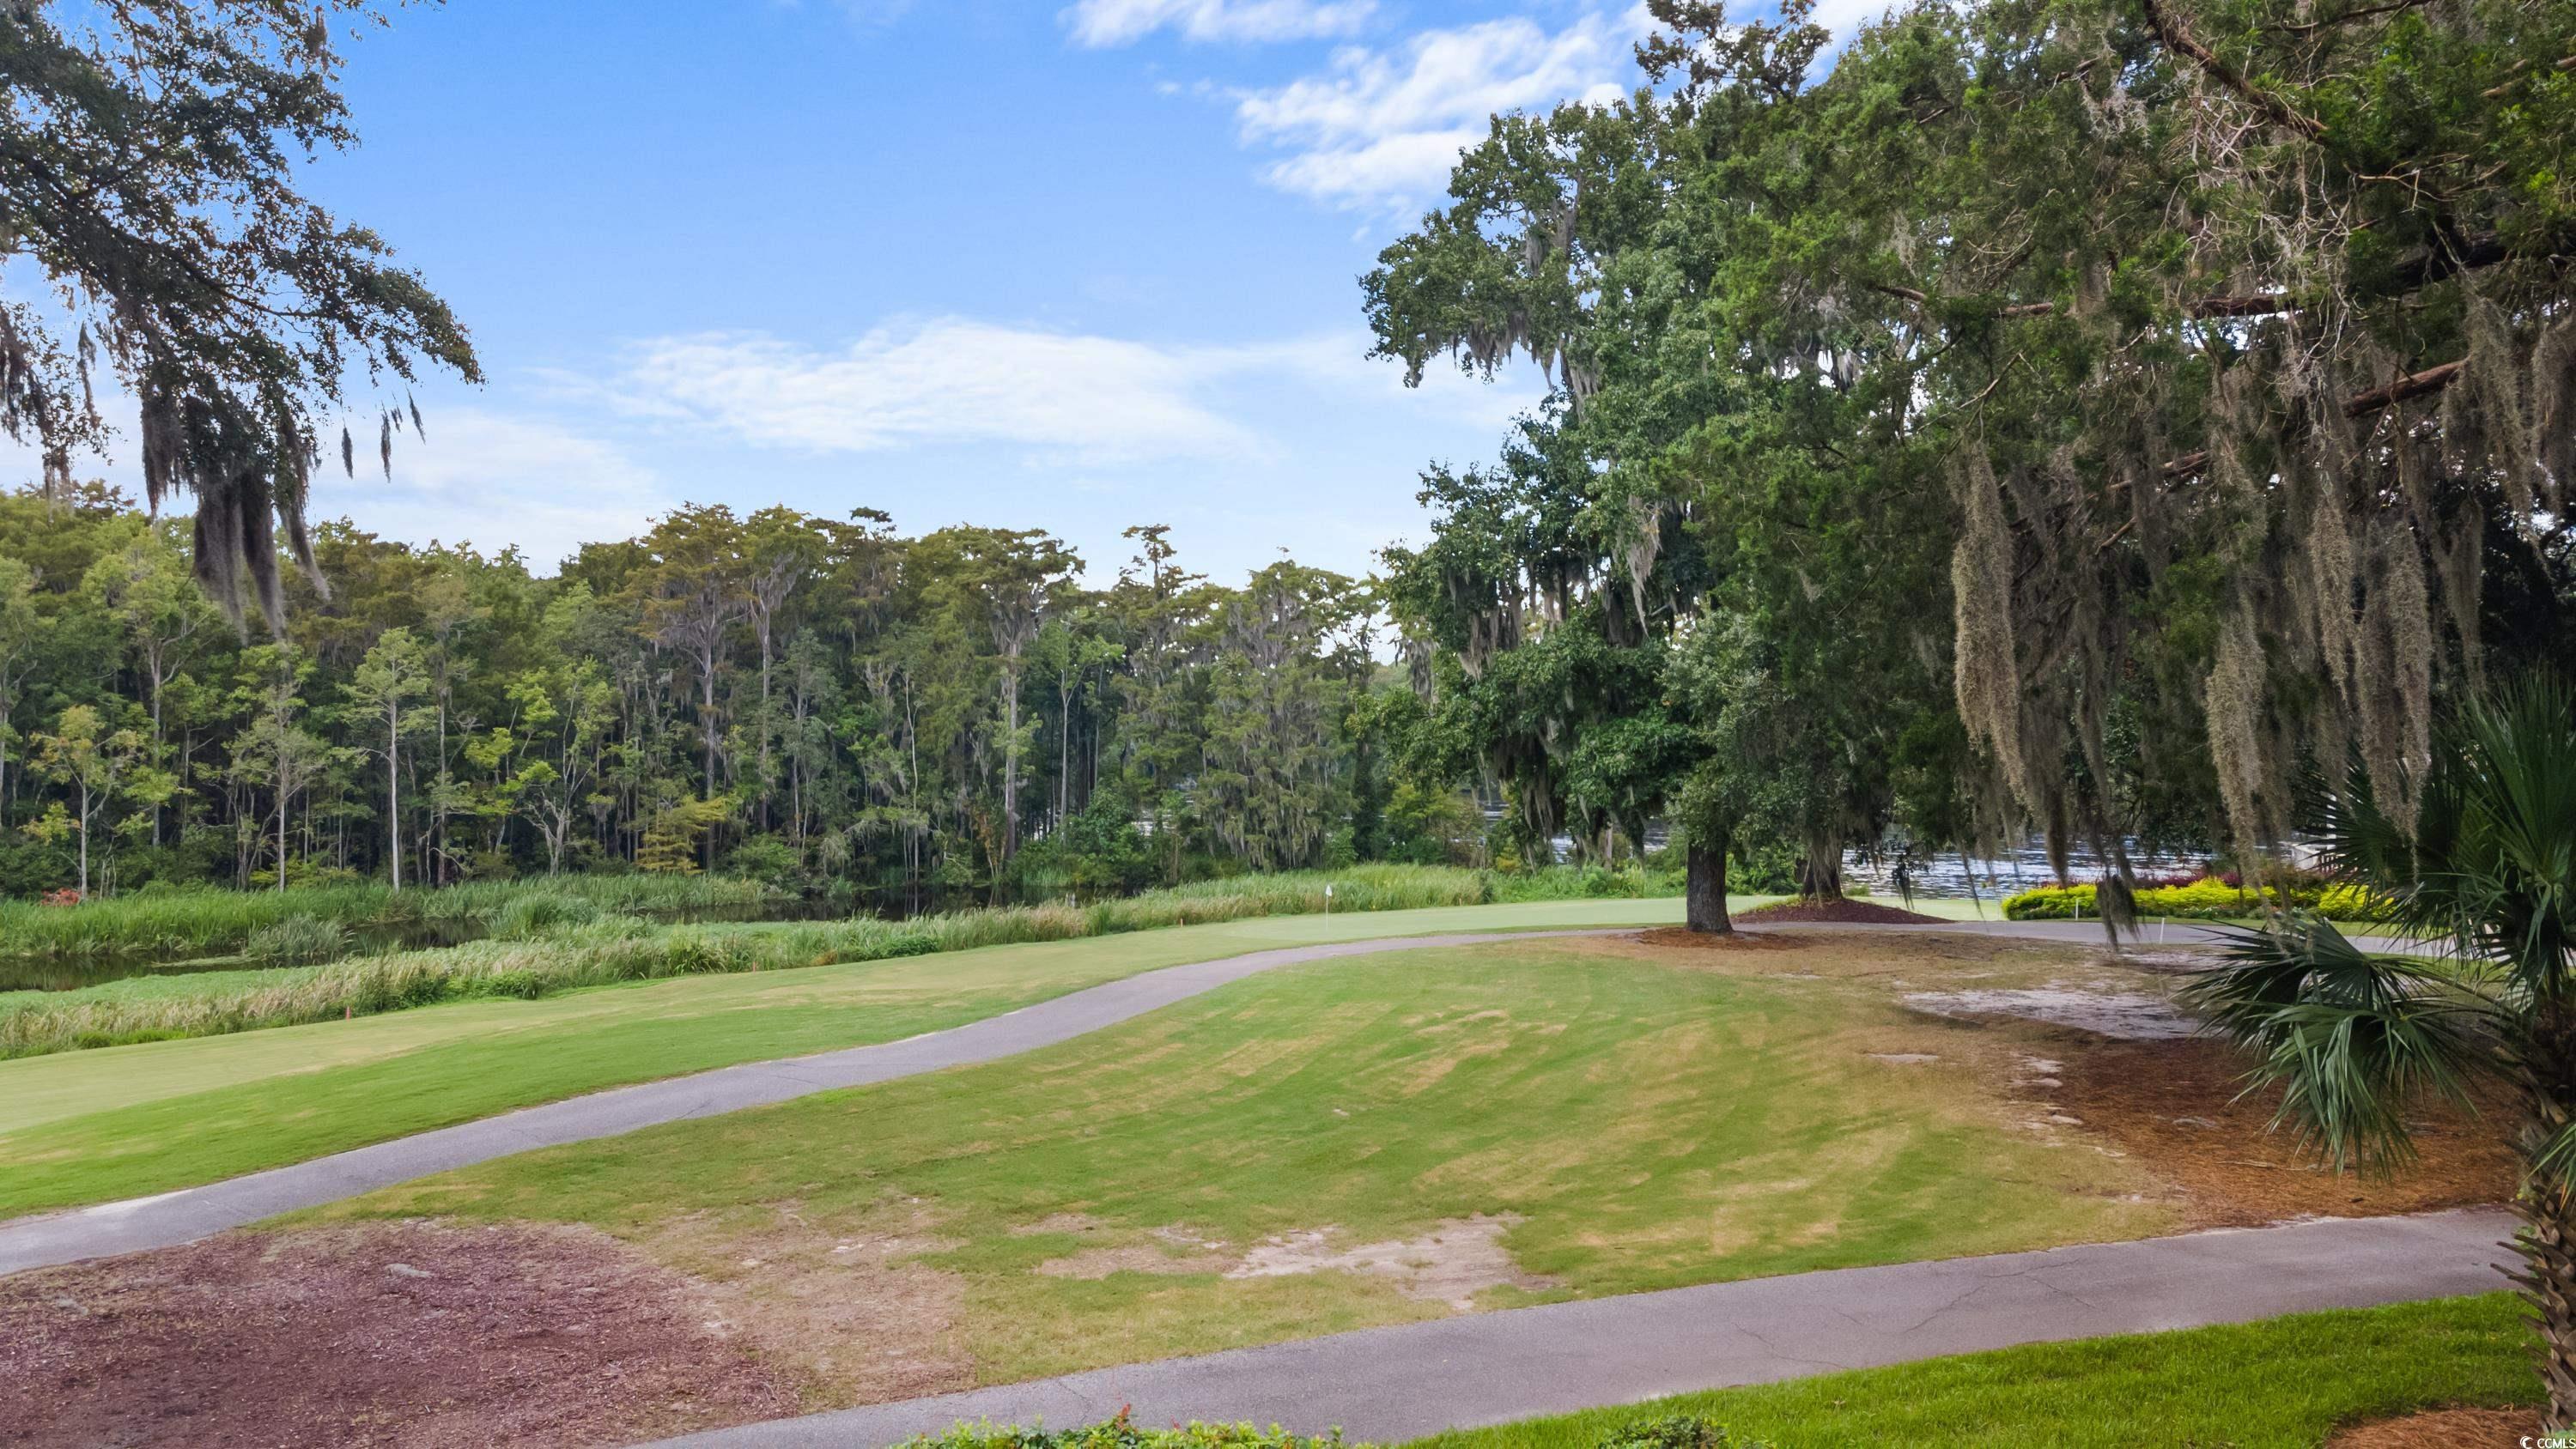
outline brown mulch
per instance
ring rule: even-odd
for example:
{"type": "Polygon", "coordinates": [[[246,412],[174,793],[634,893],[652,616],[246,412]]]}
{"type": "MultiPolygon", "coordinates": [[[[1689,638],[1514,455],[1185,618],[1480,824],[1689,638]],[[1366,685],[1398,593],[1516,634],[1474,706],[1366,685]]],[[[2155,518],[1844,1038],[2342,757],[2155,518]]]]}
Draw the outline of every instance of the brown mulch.
{"type": "Polygon", "coordinates": [[[2327,1442],[2327,1449],[2483,1449],[2487,1446],[2520,1446],[2539,1434],[2539,1413],[2531,1408],[2502,1409],[2457,1408],[2426,1412],[2352,1426],[2335,1433],[2327,1442]]]}
{"type": "Polygon", "coordinates": [[[2255,1225],[2301,1216],[2354,1216],[2395,1214],[2507,1201],[2514,1190],[2515,1167],[2491,1108],[2477,1120],[2445,1104],[2427,1104],[2411,1121],[2419,1161],[2386,1182],[2330,1170],[2302,1155],[2292,1134],[2266,1130],[2280,1099],[2276,1090],[2239,1098],[2247,1060],[2229,1046],[2205,1039],[2118,1041],[2070,1032],[2078,1040],[2062,1048],[2061,1087],[2026,1082],[2018,1090],[2080,1119],[2086,1129],[2108,1139],[2185,1192],[2193,1221],[2202,1227],[2255,1225]]]}
{"type": "Polygon", "coordinates": [[[1808,943],[1785,936],[1748,932],[1711,933],[1694,931],[1678,927],[1663,927],[1639,932],[1634,939],[1645,945],[1694,949],[1740,950],[1773,950],[1800,949],[1808,943]]]}
{"type": "Polygon", "coordinates": [[[587,1229],[393,1223],[276,1234],[236,1232],[186,1246],[0,1279],[0,1443],[40,1445],[338,1446],[573,1445],[617,1443],[797,1412],[797,1395],[714,1320],[696,1284],[587,1229]]]}
{"type": "Polygon", "coordinates": [[[1952,924],[1941,918],[1863,900],[1843,898],[1828,901],[1791,900],[1734,913],[1732,918],[1739,923],[1952,924]]]}

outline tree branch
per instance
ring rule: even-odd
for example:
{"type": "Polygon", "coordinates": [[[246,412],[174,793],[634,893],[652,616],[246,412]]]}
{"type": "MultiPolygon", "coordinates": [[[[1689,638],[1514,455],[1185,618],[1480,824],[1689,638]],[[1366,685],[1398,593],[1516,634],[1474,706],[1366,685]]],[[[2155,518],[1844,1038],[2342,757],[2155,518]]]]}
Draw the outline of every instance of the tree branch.
{"type": "MultiPolygon", "coordinates": [[[[2440,391],[2454,381],[2464,367],[2466,359],[2457,359],[2414,373],[2385,385],[2354,394],[2343,403],[2342,410],[2346,418],[2357,419],[2413,399],[2440,391]]],[[[2210,455],[2207,450],[2199,450],[2174,459],[2163,465],[2160,471],[2167,478],[2178,479],[2198,473],[2207,466],[2210,455]]]]}
{"type": "Polygon", "coordinates": [[[2167,9],[2164,0],[2139,0],[2148,26],[2165,46],[2193,60],[2205,74],[2261,112],[2268,119],[2311,140],[2322,140],[2327,132],[2324,124],[2295,110],[2278,97],[2257,86],[2194,38],[2167,9]]]}

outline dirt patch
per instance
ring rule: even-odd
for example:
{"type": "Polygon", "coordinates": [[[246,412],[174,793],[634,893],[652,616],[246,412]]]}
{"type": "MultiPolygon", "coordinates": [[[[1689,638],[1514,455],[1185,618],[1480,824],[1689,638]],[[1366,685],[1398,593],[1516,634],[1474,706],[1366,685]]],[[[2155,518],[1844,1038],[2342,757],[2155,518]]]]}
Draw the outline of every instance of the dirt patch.
{"type": "Polygon", "coordinates": [[[1232,1257],[1212,1252],[1176,1254],[1148,1244],[1084,1249],[1069,1256],[1046,1260],[1033,1269],[1039,1275],[1097,1281],[1121,1272],[1169,1275],[1224,1272],[1236,1264],[1232,1257]]]}
{"type": "Polygon", "coordinates": [[[2280,1100],[2277,1089],[2240,1098],[2247,1061],[2228,1045],[2205,1039],[2122,1042],[2096,1039],[2055,1047],[2062,1060],[2028,1059],[2013,1090],[2037,1109],[2107,1140],[2177,1187],[2194,1226],[2248,1226],[2302,1216],[2363,1216],[2414,1212],[2509,1200],[2516,1169],[2496,1127],[2495,1103],[2481,1123],[2445,1104],[2427,1104],[2410,1119],[2420,1159],[2388,1182],[2335,1173],[2305,1158],[2291,1135],[2266,1130],[2280,1100]]]}
{"type": "Polygon", "coordinates": [[[1073,1254],[1040,1262],[1033,1271],[1045,1276],[1098,1280],[1119,1272],[1173,1275],[1222,1272],[1236,1265],[1236,1258],[1221,1251],[1228,1246],[1225,1242],[1208,1240],[1181,1224],[1152,1229],[1149,1234],[1156,1242],[1085,1248],[1073,1254]]]}
{"type": "Polygon", "coordinates": [[[1100,1230],[1104,1225],[1098,1220],[1080,1212],[1058,1212],[1033,1222],[1013,1227],[1010,1231],[1013,1236],[1028,1236],[1062,1234],[1084,1234],[1100,1230]]]}
{"type": "Polygon", "coordinates": [[[1634,939],[1645,945],[1703,950],[1770,951],[1802,949],[1807,943],[1788,937],[1761,932],[1739,931],[1724,933],[1695,932],[1685,928],[1665,927],[1640,932],[1634,939]]]}
{"type": "Polygon", "coordinates": [[[2106,1037],[2128,1040],[2167,1040],[2191,1037],[2199,1024],[2162,997],[2142,993],[2083,989],[2054,984],[2043,988],[2020,990],[1976,990],[1908,994],[1903,1001],[1909,1008],[1934,1015],[1961,1019],[2000,1016],[2071,1028],[2106,1037]]]}
{"type": "Polygon", "coordinates": [[[809,1222],[800,1203],[791,1201],[746,1208],[720,1218],[697,1213],[666,1224],[644,1245],[652,1255],[697,1279],[717,1321],[745,1340],[792,1382],[809,1408],[890,1401],[970,1387],[972,1362],[958,1327],[963,1293],[960,1279],[914,1260],[954,1246],[954,1241],[937,1236],[926,1207],[910,1201],[885,1205],[853,1221],[809,1222]]]}
{"type": "Polygon", "coordinates": [[[10,1441],[47,1444],[329,1446],[564,1445],[620,1443],[795,1412],[796,1393],[711,1316],[697,1286],[599,1233],[577,1228],[467,1228],[412,1222],[278,1234],[235,1232],[190,1245],[0,1279],[0,1420],[10,1441]]]}
{"type": "Polygon", "coordinates": [[[1941,918],[1863,900],[1843,898],[1831,900],[1793,900],[1733,913],[1732,919],[1741,923],[1756,923],[1931,924],[1956,924],[1941,918]]]}
{"type": "Polygon", "coordinates": [[[1478,1215],[1441,1221],[1429,1234],[1410,1240],[1381,1242],[1338,1250],[1330,1245],[1335,1228],[1303,1230],[1273,1237],[1254,1247],[1225,1275],[1233,1279],[1338,1271],[1389,1276],[1406,1296],[1441,1302],[1464,1312],[1475,1307],[1477,1294],[1503,1285],[1541,1291],[1559,1286],[1554,1280],[1522,1271],[1499,1239],[1522,1218],[1512,1214],[1478,1215]]]}
{"type": "Polygon", "coordinates": [[[2427,1412],[2353,1426],[2336,1432],[2327,1442],[2327,1449],[2485,1449],[2489,1446],[2519,1446],[2540,1435],[2540,1414],[2532,1408],[2490,1409],[2459,1408],[2427,1412]]]}

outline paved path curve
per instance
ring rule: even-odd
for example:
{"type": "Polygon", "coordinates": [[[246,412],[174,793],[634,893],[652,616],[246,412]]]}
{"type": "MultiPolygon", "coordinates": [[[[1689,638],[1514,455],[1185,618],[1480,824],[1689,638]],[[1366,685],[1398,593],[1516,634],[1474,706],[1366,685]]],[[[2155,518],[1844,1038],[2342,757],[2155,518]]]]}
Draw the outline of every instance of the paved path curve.
{"type": "Polygon", "coordinates": [[[408,1180],[529,1150],[624,1134],[650,1125],[707,1116],[1014,1055],[1093,1032],[1256,973],[1296,963],[1404,950],[1583,935],[1626,934],[1637,927],[1607,929],[1429,935],[1275,949],[1149,971],[960,1026],[893,1042],[731,1067],[584,1095],[168,1194],[0,1223],[0,1275],[133,1251],[178,1245],[279,1213],[324,1204],[408,1180]]]}
{"type": "Polygon", "coordinates": [[[871,1449],[966,1421],[1073,1426],[1131,1407],[1138,1423],[1246,1421],[1380,1442],[1670,1394],[2031,1343],[2261,1319],[2287,1313],[2467,1294],[2494,1289],[2511,1215],[2484,1209],[2396,1218],[2333,1220],[1985,1257],[1810,1273],[1455,1317],[737,1427],[665,1441],[664,1449],[871,1449]]]}

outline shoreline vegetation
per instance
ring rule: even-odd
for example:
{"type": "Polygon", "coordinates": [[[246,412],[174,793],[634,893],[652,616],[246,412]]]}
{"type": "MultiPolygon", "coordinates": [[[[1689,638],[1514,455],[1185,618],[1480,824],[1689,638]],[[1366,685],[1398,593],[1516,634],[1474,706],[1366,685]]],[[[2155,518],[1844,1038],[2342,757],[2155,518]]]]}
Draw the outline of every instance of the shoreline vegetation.
{"type": "Polygon", "coordinates": [[[335,928],[350,938],[419,936],[405,945],[436,944],[441,931],[497,935],[517,924],[512,913],[533,897],[576,902],[593,910],[647,916],[707,910],[746,910],[782,904],[792,897],[773,886],[745,878],[632,873],[559,876],[395,891],[380,882],[248,891],[212,887],[148,890],[66,905],[0,899],[0,963],[170,962],[258,954],[262,936],[317,926],[335,928]]]}
{"type": "MultiPolygon", "coordinates": [[[[1210,880],[1091,903],[979,908],[897,920],[862,917],[830,921],[743,922],[661,926],[608,909],[595,897],[529,882],[517,895],[483,907],[494,920],[490,937],[441,948],[400,950],[315,964],[138,976],[71,991],[0,993],[0,1058],[239,1032],[476,999],[534,999],[572,989],[685,975],[747,972],[842,964],[1280,915],[1377,911],[1582,898],[1637,898],[1678,894],[1678,880],[1648,871],[1564,870],[1509,873],[1451,867],[1368,865],[1344,869],[1210,880]]],[[[702,878],[710,906],[724,898],[723,883],[702,878]]],[[[336,888],[326,893],[343,905],[353,899],[336,888]]]]}

